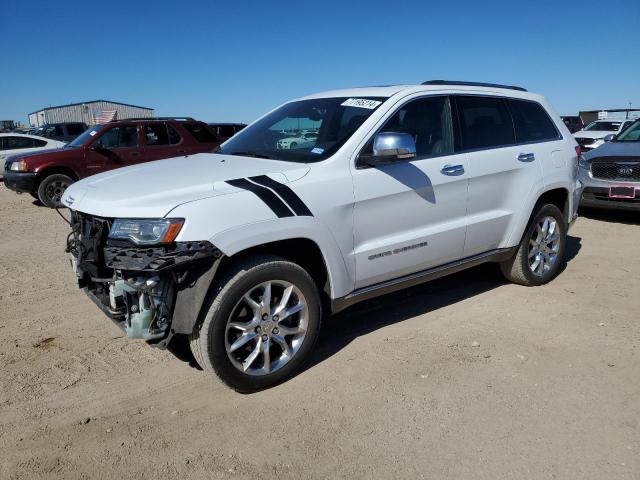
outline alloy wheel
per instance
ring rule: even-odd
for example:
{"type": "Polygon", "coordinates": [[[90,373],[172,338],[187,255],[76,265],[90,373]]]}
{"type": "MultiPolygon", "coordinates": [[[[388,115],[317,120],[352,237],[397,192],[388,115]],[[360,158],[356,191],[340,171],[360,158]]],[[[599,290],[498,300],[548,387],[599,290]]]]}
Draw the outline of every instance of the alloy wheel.
{"type": "Polygon", "coordinates": [[[553,268],[557,261],[560,247],[560,234],[558,224],[555,218],[550,216],[546,216],[537,223],[529,242],[528,261],[529,267],[535,275],[542,276],[553,268]]]}
{"type": "Polygon", "coordinates": [[[69,185],[67,182],[57,180],[52,182],[46,186],[45,193],[48,199],[57,204],[60,204],[62,196],[69,185]]]}
{"type": "Polygon", "coordinates": [[[255,286],[245,293],[234,308],[227,322],[225,334],[225,346],[228,357],[237,369],[248,375],[265,375],[277,371],[289,362],[299,350],[305,338],[309,321],[307,301],[299,288],[289,282],[281,280],[273,280],[255,286]]]}

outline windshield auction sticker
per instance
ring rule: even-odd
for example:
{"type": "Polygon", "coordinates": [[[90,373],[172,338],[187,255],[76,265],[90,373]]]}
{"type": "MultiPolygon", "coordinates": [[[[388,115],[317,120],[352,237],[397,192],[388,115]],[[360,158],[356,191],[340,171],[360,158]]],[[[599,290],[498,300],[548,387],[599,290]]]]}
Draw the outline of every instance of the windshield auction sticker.
{"type": "Polygon", "coordinates": [[[356,98],[349,98],[340,105],[342,106],[355,107],[369,109],[374,109],[382,103],[381,101],[372,100],[368,99],[356,98]]]}

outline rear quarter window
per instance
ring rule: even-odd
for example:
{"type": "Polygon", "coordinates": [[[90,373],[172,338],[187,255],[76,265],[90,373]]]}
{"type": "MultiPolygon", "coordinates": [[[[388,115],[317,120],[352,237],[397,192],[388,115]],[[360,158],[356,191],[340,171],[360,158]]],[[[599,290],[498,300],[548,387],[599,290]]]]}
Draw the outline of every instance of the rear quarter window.
{"type": "Polygon", "coordinates": [[[219,141],[217,137],[209,128],[210,127],[200,124],[194,124],[186,123],[182,125],[191,135],[197,142],[202,143],[216,143],[219,141]]]}
{"type": "Polygon", "coordinates": [[[28,148],[32,148],[35,146],[32,138],[24,137],[19,137],[13,136],[11,137],[5,137],[4,143],[4,147],[6,150],[23,149],[28,148]]]}
{"type": "Polygon", "coordinates": [[[510,99],[508,101],[513,118],[517,143],[523,143],[554,140],[561,138],[559,133],[550,117],[541,105],[533,101],[510,99]]]}

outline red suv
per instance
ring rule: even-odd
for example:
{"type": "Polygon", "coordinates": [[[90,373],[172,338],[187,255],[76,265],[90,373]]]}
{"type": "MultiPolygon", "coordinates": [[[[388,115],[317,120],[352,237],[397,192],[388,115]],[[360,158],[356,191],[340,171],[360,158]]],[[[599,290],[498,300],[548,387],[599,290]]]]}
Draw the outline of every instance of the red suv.
{"type": "Polygon", "coordinates": [[[82,178],[112,169],[150,161],[211,151],[219,146],[220,140],[207,124],[190,118],[120,119],[103,125],[97,125],[87,130],[63,148],[9,157],[5,162],[4,183],[10,189],[20,193],[29,193],[48,207],[59,207],[63,192],[72,183],[82,178]]]}

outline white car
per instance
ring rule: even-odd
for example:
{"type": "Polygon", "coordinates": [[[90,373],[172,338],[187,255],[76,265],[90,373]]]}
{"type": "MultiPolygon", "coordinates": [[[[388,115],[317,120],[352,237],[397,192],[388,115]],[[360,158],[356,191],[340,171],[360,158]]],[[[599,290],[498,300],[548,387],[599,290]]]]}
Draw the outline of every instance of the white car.
{"type": "Polygon", "coordinates": [[[40,150],[46,150],[54,148],[63,148],[67,143],[33,135],[26,135],[22,133],[0,133],[0,161],[4,161],[9,155],[16,155],[20,153],[25,153],[36,152],[40,150]]]}
{"type": "MultiPolygon", "coordinates": [[[[15,133],[0,133],[0,165],[5,165],[5,159],[10,156],[19,154],[64,147],[66,143],[42,137],[31,135],[15,133]]],[[[3,175],[3,171],[0,169],[0,179],[3,175]]]]}
{"type": "Polygon", "coordinates": [[[289,137],[282,139],[277,142],[277,148],[281,149],[310,148],[314,146],[318,138],[318,133],[311,131],[306,132],[302,131],[299,136],[293,137],[289,137]]]}
{"type": "Polygon", "coordinates": [[[271,387],[292,376],[309,356],[318,337],[323,315],[343,310],[354,303],[487,262],[498,262],[507,279],[526,286],[544,285],[556,276],[562,267],[569,224],[576,218],[581,189],[576,177],[579,147],[557,114],[542,96],[514,87],[466,82],[431,81],[424,84],[339,90],[315,94],[281,105],[235,135],[215,152],[130,166],[92,176],[70,185],[62,200],[71,210],[72,231],[66,244],[79,286],[129,336],[163,348],[177,336],[188,337],[196,362],[234,389],[245,392],[271,387]],[[319,123],[319,148],[279,150],[269,139],[284,120],[319,123]]]}
{"type": "Polygon", "coordinates": [[[596,148],[605,143],[605,138],[609,135],[615,136],[635,121],[631,119],[629,120],[598,120],[591,123],[581,130],[573,134],[578,143],[585,152],[596,148]]]}

